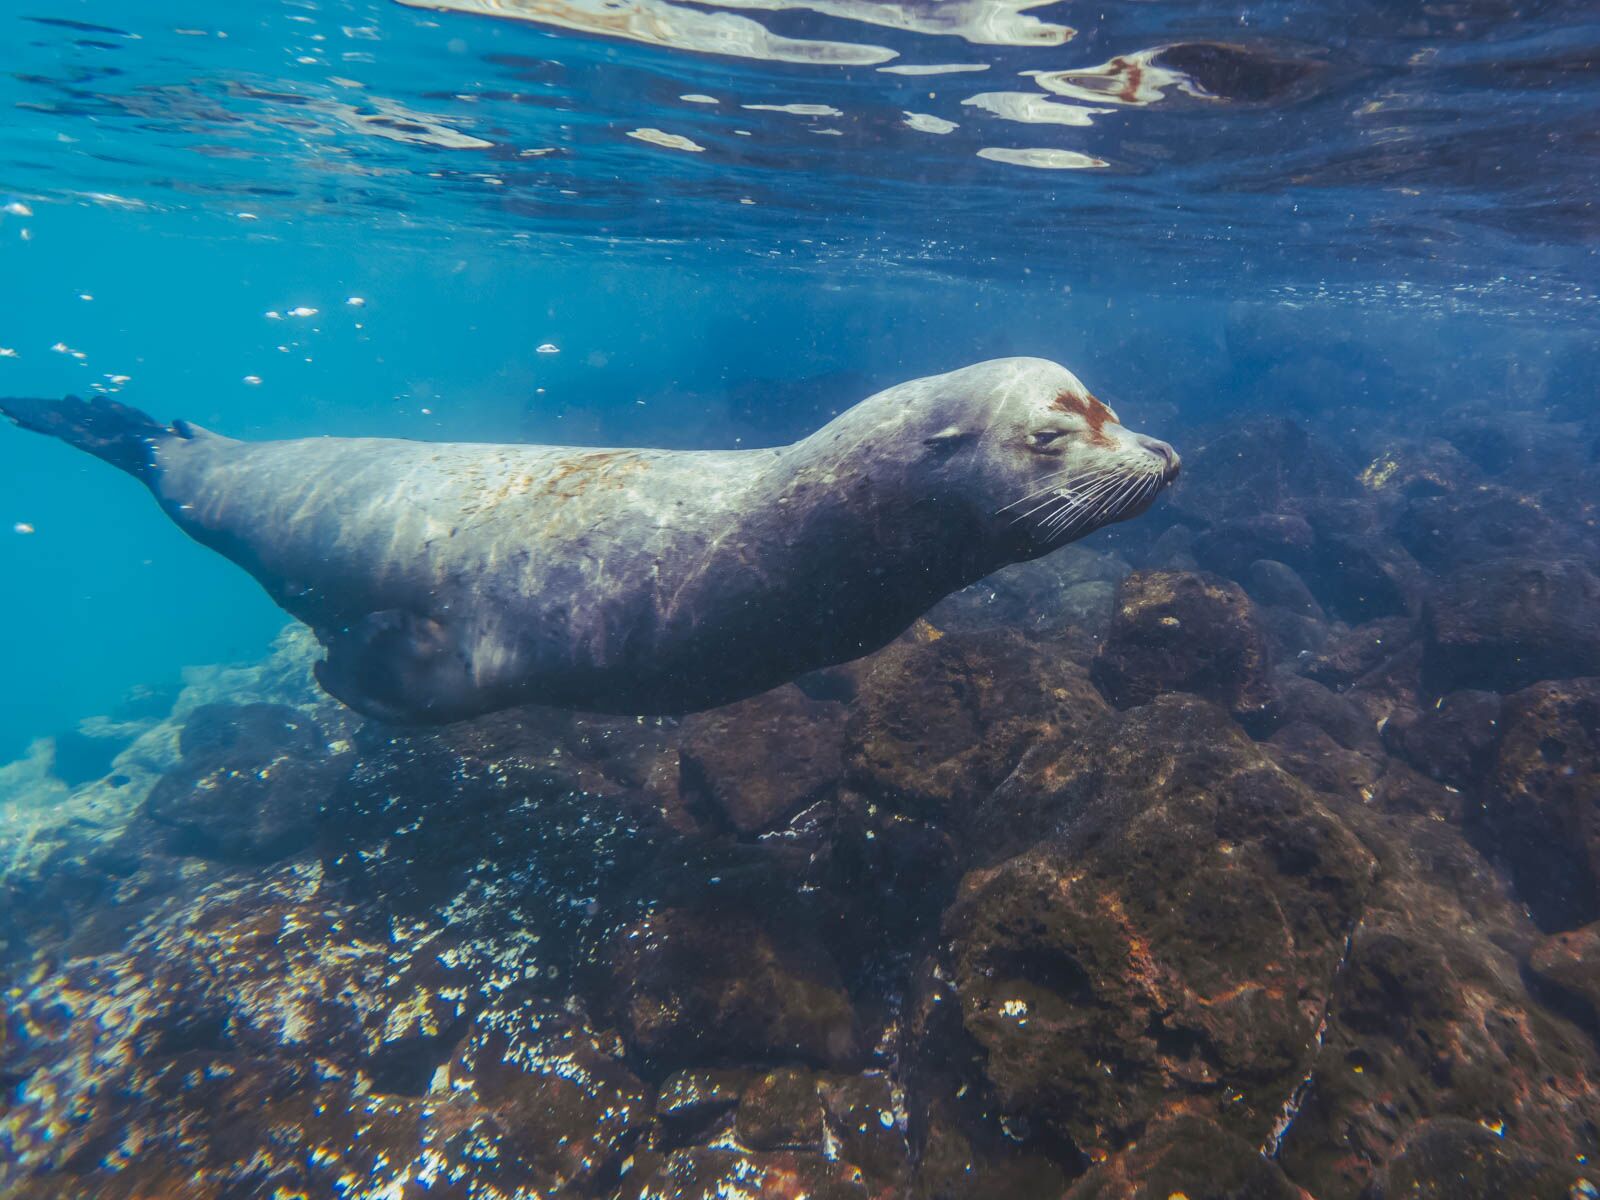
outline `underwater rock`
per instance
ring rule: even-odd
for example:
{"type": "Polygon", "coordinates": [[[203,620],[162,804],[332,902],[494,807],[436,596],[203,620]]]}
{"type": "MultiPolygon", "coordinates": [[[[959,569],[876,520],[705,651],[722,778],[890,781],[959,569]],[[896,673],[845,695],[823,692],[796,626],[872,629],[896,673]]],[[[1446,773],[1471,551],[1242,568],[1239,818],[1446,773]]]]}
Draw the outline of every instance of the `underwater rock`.
{"type": "Polygon", "coordinates": [[[926,616],[931,625],[948,632],[973,632],[1001,627],[1037,634],[1050,634],[1070,629],[1099,634],[1110,618],[1111,597],[1117,583],[1132,569],[1118,556],[1071,544],[1039,559],[1013,564],[940,601],[926,616]]]}
{"type": "Polygon", "coordinates": [[[1501,736],[1501,696],[1492,692],[1468,690],[1448,693],[1414,715],[1389,721],[1383,731],[1384,745],[1429,777],[1459,788],[1476,788],[1486,777],[1501,736]]]}
{"type": "Polygon", "coordinates": [[[674,1151],[666,1155],[640,1154],[616,1195],[618,1200],[657,1200],[660,1196],[680,1200],[722,1200],[727,1197],[747,1196],[773,1200],[868,1200],[870,1194],[859,1169],[849,1162],[830,1160],[821,1155],[783,1151],[767,1153],[718,1148],[696,1147],[674,1151]]]}
{"type": "Polygon", "coordinates": [[[801,1061],[821,1065],[847,1065],[858,1053],[854,1014],[833,963],[815,935],[798,924],[772,929],[743,912],[662,908],[618,931],[611,944],[609,1002],[612,1014],[632,1050],[657,1066],[702,1065],[747,1062],[801,1061]]]}
{"type": "Polygon", "coordinates": [[[1279,723],[1265,743],[1273,760],[1315,791],[1342,796],[1369,796],[1374,792],[1386,762],[1383,744],[1367,712],[1346,694],[1336,693],[1313,681],[1288,675],[1282,680],[1279,723]]]}
{"type": "Polygon", "coordinates": [[[1280,724],[1263,744],[1271,759],[1298,780],[1315,791],[1332,795],[1373,795],[1382,773],[1381,761],[1343,746],[1321,728],[1305,720],[1294,720],[1280,724]]]}
{"type": "Polygon", "coordinates": [[[1314,1056],[1334,970],[1358,918],[1372,863],[1366,851],[1312,794],[1276,768],[1218,708],[1192,696],[1167,696],[1115,718],[1090,744],[1068,747],[1052,767],[1033,772],[1034,786],[1055,793],[1060,833],[1050,836],[1047,802],[1033,805],[1042,820],[1034,849],[968,874],[945,920],[948,966],[965,1030],[984,1051],[981,1070],[1000,1107],[1091,1154],[1118,1152],[1150,1121],[1181,1107],[1206,1114],[1250,1141],[1262,1142],[1314,1056]]]}
{"type": "Polygon", "coordinates": [[[1293,613],[1320,621],[1325,619],[1325,614],[1302,577],[1294,569],[1283,562],[1273,559],[1264,558],[1251,561],[1246,567],[1240,581],[1247,593],[1257,604],[1286,609],[1293,613]]]}
{"type": "Polygon", "coordinates": [[[625,1067],[617,1039],[595,1033],[567,1012],[539,999],[518,995],[514,989],[479,1010],[429,1096],[443,1094],[448,1099],[433,1113],[439,1131],[423,1138],[433,1152],[436,1174],[447,1179],[472,1163],[480,1185],[496,1181],[503,1193],[537,1190],[550,1194],[604,1195],[628,1151],[648,1126],[652,1110],[647,1088],[625,1067]]]}
{"type": "Polygon", "coordinates": [[[816,1078],[811,1072],[800,1068],[785,1068],[757,1077],[745,1088],[738,1107],[735,1129],[741,1143],[758,1150],[798,1149],[821,1150],[824,1139],[824,1112],[816,1078]]]}
{"type": "Polygon", "coordinates": [[[1302,672],[1306,677],[1335,689],[1347,688],[1383,665],[1415,640],[1415,623],[1408,618],[1390,617],[1363,623],[1332,639],[1327,646],[1304,665],[1302,672]]]}
{"type": "Polygon", "coordinates": [[[1600,1019],[1600,921],[1578,929],[1551,935],[1536,945],[1528,956],[1528,968],[1542,982],[1576,999],[1584,1007],[1583,1016],[1591,1022],[1600,1019]]]}
{"type": "Polygon", "coordinates": [[[1525,1153],[1567,1163],[1592,1150],[1593,1129],[1600,1118],[1600,1057],[1589,1034],[1548,1009],[1529,992],[1518,961],[1535,932],[1497,874],[1452,826],[1427,815],[1408,815],[1346,800],[1338,809],[1379,857],[1377,879],[1333,979],[1325,1030],[1304,1086],[1285,1107],[1277,1156],[1290,1178],[1322,1200],[1354,1200],[1371,1196],[1385,1169],[1421,1122],[1457,1117],[1503,1133],[1508,1153],[1525,1153]]]}
{"type": "Polygon", "coordinates": [[[1293,512],[1296,500],[1313,497],[1349,497],[1359,493],[1354,467],[1333,451],[1331,439],[1310,433],[1303,425],[1282,416],[1233,421],[1214,437],[1185,452],[1184,480],[1169,496],[1168,506],[1180,519],[1203,529],[1225,520],[1293,512]]]}
{"type": "Polygon", "coordinates": [[[1139,563],[1147,569],[1160,569],[1180,571],[1199,570],[1199,565],[1194,556],[1193,549],[1196,533],[1194,529],[1184,524],[1175,524],[1170,526],[1155,539],[1139,563]]]}
{"type": "MultiPolygon", "coordinates": [[[[618,749],[599,762],[575,751],[565,719],[543,710],[513,710],[436,729],[404,732],[369,722],[354,738],[359,759],[319,814],[319,845],[330,871],[386,913],[417,918],[454,908],[453,920],[464,925],[536,928],[541,934],[540,954],[547,966],[566,971],[578,952],[579,931],[603,915],[587,907],[600,894],[612,895],[625,914],[627,882],[642,874],[655,855],[665,824],[652,795],[622,785],[604,773],[629,756],[618,749]]],[[[659,731],[630,724],[635,738],[650,746],[659,731]]]]}
{"type": "Polygon", "coordinates": [[[53,774],[43,746],[30,760],[0,768],[0,874],[9,886],[33,887],[64,870],[95,873],[86,863],[96,856],[126,857],[129,827],[161,776],[180,764],[180,731],[192,712],[209,703],[289,705],[320,725],[331,741],[344,737],[350,714],[321,694],[312,677],[312,664],[319,652],[310,631],[297,623],[283,629],[265,660],[248,666],[189,668],[184,673],[185,684],[167,715],[159,714],[165,696],[156,694],[127,708],[127,719],[115,722],[115,737],[130,740],[113,761],[110,773],[69,791],[53,774]]]}
{"type": "Polygon", "coordinates": [[[1321,651],[1330,639],[1332,627],[1323,621],[1276,606],[1258,606],[1256,613],[1257,621],[1267,640],[1272,660],[1276,662],[1291,662],[1304,659],[1321,651]]]}
{"type": "Polygon", "coordinates": [[[468,1194],[524,1190],[577,1195],[605,1194],[651,1117],[649,1093],[621,1061],[618,1039],[589,1030],[573,1007],[530,995],[514,963],[482,961],[439,925],[384,921],[352,904],[315,864],[299,864],[267,876],[217,882],[155,911],[123,950],[69,961],[57,972],[42,971],[11,999],[5,1061],[16,1065],[19,1083],[3,1120],[9,1155],[0,1165],[0,1190],[33,1176],[6,1195],[255,1195],[263,1186],[317,1197],[345,1193],[352,1176],[381,1191],[448,1180],[468,1194]]]}
{"type": "Polygon", "coordinates": [[[901,1193],[912,1156],[906,1140],[903,1115],[896,1092],[888,1076],[878,1071],[858,1075],[824,1077],[820,1086],[828,1127],[840,1158],[859,1167],[875,1195],[893,1196],[901,1193]]]}
{"type": "Polygon", "coordinates": [[[712,819],[743,834],[756,833],[835,790],[843,773],[841,749],[844,715],[842,704],[811,700],[794,685],[786,685],[755,698],[688,717],[681,726],[681,796],[685,802],[711,814],[712,819]]]}
{"type": "Polygon", "coordinates": [[[1248,597],[1236,584],[1206,573],[1149,571],[1132,573],[1122,584],[1111,630],[1090,671],[1102,693],[1119,709],[1142,705],[1167,692],[1190,692],[1217,701],[1240,719],[1258,721],[1268,716],[1276,703],[1269,651],[1248,597]]]}
{"type": "Polygon", "coordinates": [[[1063,1200],[1170,1200],[1174,1195],[1196,1200],[1311,1200],[1310,1194],[1290,1183],[1277,1165],[1264,1157],[1256,1146],[1204,1118],[1181,1115],[1148,1128],[1133,1147],[1096,1166],[1069,1190],[1063,1200]]]}
{"type": "MultiPolygon", "coordinates": [[[[1416,499],[1440,496],[1470,489],[1480,482],[1480,469],[1447,440],[1435,437],[1400,439],[1384,447],[1360,473],[1359,482],[1377,496],[1416,499]]],[[[1408,543],[1408,547],[1416,555],[1417,547],[1408,543]]]]}
{"type": "Polygon", "coordinates": [[[1426,583],[1421,567],[1399,546],[1378,534],[1363,531],[1337,532],[1319,528],[1316,558],[1306,567],[1307,579],[1314,593],[1331,614],[1355,623],[1415,612],[1420,607],[1426,583]]]}
{"type": "Polygon", "coordinates": [[[1283,722],[1304,722],[1324,732],[1342,748],[1360,753],[1377,761],[1384,757],[1384,744],[1379,732],[1363,707],[1347,693],[1337,692],[1311,679],[1287,676],[1278,684],[1283,722]]]}
{"type": "Polygon", "coordinates": [[[671,1148],[697,1141],[708,1141],[716,1123],[732,1116],[752,1075],[750,1071],[730,1068],[684,1070],[675,1072],[662,1082],[656,1097],[655,1112],[659,1125],[656,1137],[657,1148],[671,1148]]]}
{"type": "Polygon", "coordinates": [[[857,696],[848,720],[846,762],[849,783],[870,796],[925,814],[960,816],[972,808],[1009,773],[1029,746],[1048,737],[1071,736],[1106,708],[1081,667],[1067,656],[1063,642],[1034,642],[1008,630],[963,634],[940,634],[931,628],[923,641],[903,639],[861,664],[857,696]]]}
{"type": "Polygon", "coordinates": [[[1508,692],[1541,680],[1600,674],[1600,578],[1576,561],[1518,558],[1478,564],[1455,571],[1430,595],[1423,617],[1424,640],[1423,684],[1432,695],[1470,687],[1508,692]]]}
{"type": "Polygon", "coordinates": [[[1251,563],[1260,559],[1269,559],[1295,567],[1304,567],[1310,562],[1316,537],[1310,524],[1301,516],[1278,513],[1265,513],[1219,521],[1195,537],[1192,552],[1203,569],[1234,579],[1242,579],[1251,563]]]}
{"type": "Polygon", "coordinates": [[[1565,1200],[1600,1195],[1600,1174],[1549,1161],[1503,1139],[1501,1133],[1478,1122],[1456,1118],[1442,1118],[1421,1123],[1407,1136],[1403,1149],[1390,1163],[1376,1192],[1380,1200],[1471,1200],[1565,1200]]]}
{"type": "Polygon", "coordinates": [[[209,705],[195,709],[178,739],[183,761],[159,780],[149,794],[145,810],[152,820],[171,831],[170,845],[175,853],[243,862],[272,862],[307,848],[315,836],[317,810],[348,768],[348,753],[331,752],[320,727],[297,710],[281,705],[209,705]]]}
{"type": "Polygon", "coordinates": [[[1600,685],[1600,677],[1541,683],[1505,698],[1501,736],[1483,815],[1496,852],[1507,864],[1519,890],[1544,928],[1571,929],[1600,916],[1600,685]]]}
{"type": "Polygon", "coordinates": [[[1408,502],[1395,521],[1395,536],[1417,560],[1431,569],[1447,571],[1465,564],[1517,556],[1558,556],[1554,549],[1560,543],[1556,524],[1532,496],[1498,486],[1481,486],[1433,496],[1421,496],[1408,502]]]}

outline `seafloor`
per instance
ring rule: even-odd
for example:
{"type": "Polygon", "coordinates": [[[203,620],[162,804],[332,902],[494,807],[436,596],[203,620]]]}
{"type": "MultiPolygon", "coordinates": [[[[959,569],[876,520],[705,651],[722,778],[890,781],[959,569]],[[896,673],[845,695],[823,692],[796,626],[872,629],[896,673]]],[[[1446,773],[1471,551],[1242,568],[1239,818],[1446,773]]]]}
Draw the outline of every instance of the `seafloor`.
{"type": "Polygon", "coordinates": [[[886,651],[734,707],[677,721],[600,719],[529,708],[423,733],[364,723],[314,691],[308,637],[292,631],[261,666],[193,672],[181,694],[151,694],[1,770],[6,998],[0,1188],[8,1197],[947,1197],[1556,1200],[1598,1195],[1600,960],[1600,424],[1589,396],[1567,412],[1462,403],[1424,425],[1410,412],[1250,418],[1172,434],[1186,452],[1185,480],[1141,520],[952,597],[886,651]]]}

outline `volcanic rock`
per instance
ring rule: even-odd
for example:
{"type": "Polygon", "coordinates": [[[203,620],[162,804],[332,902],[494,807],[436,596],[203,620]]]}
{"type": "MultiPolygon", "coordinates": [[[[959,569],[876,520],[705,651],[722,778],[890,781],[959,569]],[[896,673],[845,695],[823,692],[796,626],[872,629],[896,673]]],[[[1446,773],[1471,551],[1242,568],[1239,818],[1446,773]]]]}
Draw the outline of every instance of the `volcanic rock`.
{"type": "Polygon", "coordinates": [[[1469,690],[1449,693],[1410,718],[1390,721],[1383,730],[1384,743],[1417,769],[1435,779],[1462,788],[1479,786],[1492,763],[1501,734],[1502,697],[1492,692],[1469,690]]]}
{"type": "Polygon", "coordinates": [[[1571,929],[1600,915],[1600,761],[1600,677],[1541,683],[1505,698],[1503,728],[1486,805],[1485,820],[1496,851],[1509,866],[1519,890],[1546,928],[1571,929]]]}
{"type": "Polygon", "coordinates": [[[1132,573],[1121,586],[1112,628],[1092,668],[1092,677],[1106,697],[1120,709],[1141,705],[1166,692],[1189,692],[1215,700],[1243,720],[1258,720],[1268,715],[1276,702],[1266,641],[1257,625],[1250,600],[1236,584],[1210,574],[1158,571],[1132,573]]]}
{"type": "Polygon", "coordinates": [[[172,831],[172,847],[178,853],[245,862],[271,862],[306,848],[315,837],[317,809],[348,767],[347,756],[330,754],[320,727],[297,710],[281,705],[255,704],[240,706],[213,704],[195,710],[180,735],[181,764],[155,784],[145,805],[149,817],[172,831]]]}
{"type": "Polygon", "coordinates": [[[1073,747],[1034,779],[1060,797],[1062,831],[1013,858],[968,874],[944,924],[964,1029],[984,1050],[983,1073],[1000,1106],[1091,1153],[1124,1148],[1146,1123],[1182,1103],[1259,1142],[1312,1060],[1332,973],[1357,918],[1372,865],[1367,852],[1308,792],[1274,767],[1217,708],[1193,697],[1167,696],[1121,717],[1091,745],[1073,747]]]}
{"type": "Polygon", "coordinates": [[[786,1068],[757,1077],[744,1090],[738,1109],[736,1129],[740,1142],[757,1150],[798,1149],[821,1150],[824,1138],[824,1113],[816,1078],[811,1072],[798,1068],[786,1068]]]}
{"type": "Polygon", "coordinates": [[[1507,692],[1541,680],[1600,674],[1600,578],[1578,562],[1531,559],[1503,559],[1462,568],[1447,578],[1430,597],[1424,615],[1423,684],[1434,695],[1465,687],[1507,692]]]}
{"type": "Polygon", "coordinates": [[[681,795],[686,804],[712,810],[715,818],[742,834],[758,833],[787,815],[831,793],[842,777],[843,705],[811,700],[795,686],[786,685],[755,698],[687,718],[681,727],[681,795]]]}
{"type": "Polygon", "coordinates": [[[925,641],[901,640],[862,665],[858,694],[848,722],[846,764],[850,784],[866,794],[915,812],[959,816],[975,805],[1012,770],[1029,746],[1047,738],[1070,737],[1106,708],[1084,672],[1053,642],[1032,642],[1011,631],[940,635],[934,630],[925,641]]]}
{"type": "Polygon", "coordinates": [[[658,1066],[797,1060],[822,1065],[846,1064],[858,1054],[854,1015],[836,968],[816,936],[799,924],[774,929],[743,912],[668,908],[657,911],[618,931],[612,943],[608,1000],[621,1032],[634,1051],[658,1066]]]}
{"type": "Polygon", "coordinates": [[[1542,982],[1571,996],[1583,1005],[1585,1018],[1592,1021],[1600,1016],[1600,921],[1571,931],[1554,934],[1544,939],[1533,948],[1528,959],[1529,968],[1542,982]]]}
{"type": "Polygon", "coordinates": [[[1192,1200],[1309,1200],[1309,1194],[1290,1183],[1276,1164],[1263,1157],[1257,1147],[1204,1118],[1179,1116],[1148,1129],[1136,1145],[1090,1171],[1069,1190],[1064,1200],[1168,1200],[1177,1195],[1192,1200]]]}
{"type": "Polygon", "coordinates": [[[1376,1193],[1383,1200],[1476,1200],[1568,1200],[1600,1194],[1600,1173],[1582,1170],[1566,1164],[1552,1162],[1504,1140],[1495,1124],[1443,1117],[1420,1124],[1408,1135],[1403,1149],[1390,1164],[1376,1193]]]}
{"type": "Polygon", "coordinates": [[[1391,617],[1366,622],[1335,638],[1305,665],[1303,672],[1308,678],[1335,689],[1346,688],[1380,667],[1414,640],[1414,622],[1407,618],[1391,617]]]}

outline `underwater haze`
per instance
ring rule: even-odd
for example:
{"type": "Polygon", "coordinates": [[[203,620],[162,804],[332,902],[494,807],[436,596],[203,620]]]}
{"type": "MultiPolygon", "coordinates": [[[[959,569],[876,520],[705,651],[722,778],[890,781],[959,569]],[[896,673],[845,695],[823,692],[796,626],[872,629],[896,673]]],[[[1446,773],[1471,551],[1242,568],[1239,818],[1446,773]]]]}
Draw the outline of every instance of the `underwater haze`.
{"type": "Polygon", "coordinates": [[[102,398],[245,440],[332,436],[697,450],[787,446],[888,386],[1011,355],[1063,363],[1130,428],[1176,446],[1183,474],[1146,512],[949,595],[885,648],[720,709],[646,718],[524,706],[434,728],[388,725],[338,704],[312,677],[321,649],[244,571],[183,535],[138,481],[64,443],[0,422],[0,1087],[0,1195],[43,1197],[915,1197],[1561,1200],[1600,1195],[1600,245],[1600,9],[1579,0],[1065,4],[1009,0],[243,0],[230,6],[10,0],[0,8],[0,396],[102,398]]]}

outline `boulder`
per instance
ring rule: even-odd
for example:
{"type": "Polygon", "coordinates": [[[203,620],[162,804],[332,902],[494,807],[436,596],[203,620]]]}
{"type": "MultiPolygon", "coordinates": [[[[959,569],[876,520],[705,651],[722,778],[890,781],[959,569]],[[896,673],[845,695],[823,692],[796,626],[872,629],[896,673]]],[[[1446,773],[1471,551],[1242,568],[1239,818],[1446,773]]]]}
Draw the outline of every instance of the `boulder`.
{"type": "Polygon", "coordinates": [[[1283,608],[1295,614],[1320,621],[1325,619],[1325,614],[1298,571],[1283,562],[1268,557],[1249,562],[1240,580],[1249,596],[1259,605],[1283,608]]]}
{"type": "Polygon", "coordinates": [[[1493,762],[1501,734],[1502,697],[1492,692],[1467,690],[1449,693],[1416,714],[1388,722],[1383,731],[1384,744],[1393,752],[1430,777],[1459,788],[1479,789],[1493,762]]]}
{"type": "Polygon", "coordinates": [[[820,1154],[788,1151],[764,1152],[721,1148],[691,1147],[665,1154],[639,1154],[616,1194],[618,1200],[655,1200],[668,1195],[675,1200],[724,1200],[729,1197],[748,1196],[771,1200],[869,1200],[870,1195],[860,1170],[851,1163],[831,1160],[820,1154]]]}
{"type": "Polygon", "coordinates": [[[1600,1017],[1600,921],[1576,929],[1548,936],[1534,946],[1528,957],[1528,969],[1545,985],[1562,993],[1576,1002],[1583,1018],[1591,1023],[1600,1017]]]}
{"type": "Polygon", "coordinates": [[[1600,1059],[1591,1036],[1530,994],[1520,961],[1535,932],[1498,874],[1450,825],[1427,814],[1402,813],[1355,801],[1338,807],[1378,858],[1377,881],[1334,975],[1327,1023],[1305,1087],[1286,1105],[1277,1158],[1291,1179],[1321,1200],[1363,1200],[1378,1193],[1385,1173],[1406,1154],[1407,1142],[1431,1121],[1455,1119],[1488,1129],[1509,1155],[1572,1163],[1592,1150],[1593,1129],[1600,1118],[1600,1059]]]}
{"type": "Polygon", "coordinates": [[[1048,793],[1033,802],[1035,846],[1008,860],[970,872],[944,922],[950,957],[945,970],[959,998],[963,1029],[983,1051],[981,1073],[999,1108],[1091,1154],[1121,1151],[1154,1119],[1183,1107],[1205,1113],[1248,1140],[1262,1142],[1313,1058],[1333,972],[1357,919],[1372,866],[1366,851],[1311,793],[1280,771],[1214,706],[1190,696],[1166,696],[1111,721],[1031,774],[1032,787],[1048,793]]]}
{"type": "Polygon", "coordinates": [[[632,1050],[657,1067],[795,1061],[831,1066],[848,1064],[859,1054],[854,1014],[834,964],[815,935],[800,924],[777,928],[744,912],[662,908],[617,931],[609,952],[609,985],[605,995],[612,1016],[632,1050]]]}
{"type": "Polygon", "coordinates": [[[680,796],[698,812],[708,812],[712,821],[742,834],[758,833],[806,806],[833,793],[843,774],[842,753],[844,707],[837,703],[811,700],[792,683],[746,701],[687,717],[681,727],[680,757],[681,765],[680,796]]]}
{"type": "Polygon", "coordinates": [[[1120,709],[1142,705],[1167,692],[1189,692],[1212,699],[1241,719],[1259,721],[1269,715],[1277,701],[1266,640],[1257,624],[1251,602],[1237,584],[1206,573],[1153,571],[1132,573],[1122,584],[1110,633],[1093,663],[1091,676],[1106,698],[1120,709]]]}
{"type": "Polygon", "coordinates": [[[1304,664],[1302,671],[1308,678],[1334,689],[1344,689],[1376,670],[1415,640],[1415,624],[1410,618],[1390,617],[1365,622],[1332,639],[1321,651],[1304,664]]]}
{"type": "Polygon", "coordinates": [[[799,1149],[819,1151],[824,1147],[824,1112],[816,1078],[810,1071],[799,1068],[785,1068],[756,1077],[745,1089],[739,1104],[735,1128],[741,1143],[757,1150],[799,1149]]]}
{"type": "Polygon", "coordinates": [[[1394,528],[1397,539],[1420,563],[1434,570],[1448,571],[1467,563],[1485,562],[1508,557],[1557,554],[1564,541],[1557,525],[1532,496],[1500,486],[1484,485],[1411,499],[1399,513],[1394,528]]]}
{"type": "Polygon", "coordinates": [[[1413,499],[1443,496],[1476,486],[1480,479],[1480,469],[1448,441],[1438,437],[1403,438],[1387,445],[1374,456],[1358,477],[1361,484],[1379,497],[1413,499]]]}
{"type": "Polygon", "coordinates": [[[1541,683],[1505,698],[1501,733],[1483,818],[1495,853],[1507,864],[1521,894],[1546,928],[1571,929],[1600,915],[1600,702],[1600,677],[1541,683]]]}
{"type": "Polygon", "coordinates": [[[846,762],[850,785],[869,796],[910,812],[958,819],[978,804],[1015,766],[1029,746],[1047,738],[1071,736],[1106,709],[1085,673],[1055,641],[1032,641],[1010,631],[939,635],[935,630],[924,641],[899,641],[862,664],[857,696],[848,720],[846,762]]]}
{"type": "Polygon", "coordinates": [[[1478,1200],[1575,1200],[1600,1194],[1600,1172],[1547,1160],[1505,1140],[1497,1123],[1442,1117],[1422,1123],[1409,1134],[1401,1151],[1389,1164],[1376,1194],[1382,1200],[1478,1200]]]}
{"type": "Polygon", "coordinates": [[[1303,425],[1284,417],[1257,417],[1230,422],[1214,436],[1185,451],[1185,476],[1182,488],[1173,495],[1169,505],[1180,518],[1203,528],[1228,519],[1252,518],[1262,513],[1291,513],[1299,500],[1310,497],[1344,497],[1358,494],[1355,467],[1337,452],[1335,440],[1311,434],[1303,425]]]}
{"type": "Polygon", "coordinates": [[[1579,562],[1522,558],[1497,560],[1460,569],[1451,575],[1430,596],[1424,612],[1423,685],[1433,695],[1470,687],[1507,693],[1541,680],[1600,674],[1600,578],[1579,562]]]}
{"type": "Polygon", "coordinates": [[[1204,1118],[1180,1115],[1149,1128],[1134,1146],[1093,1168],[1068,1191],[1064,1200],[1171,1200],[1175,1195],[1190,1200],[1311,1200],[1310,1194],[1291,1184],[1277,1165],[1263,1156],[1257,1147],[1204,1118]]]}
{"type": "Polygon", "coordinates": [[[349,767],[349,755],[332,753],[319,726],[298,710],[276,704],[208,704],[193,711],[180,736],[181,763],[155,783],[144,808],[150,819],[169,830],[171,848],[178,853],[241,862],[269,863],[308,848],[316,835],[316,812],[349,767]]]}
{"type": "Polygon", "coordinates": [[[1282,513],[1263,513],[1218,521],[1195,538],[1193,548],[1194,557],[1204,569],[1235,579],[1242,579],[1251,563],[1260,559],[1268,559],[1302,568],[1311,561],[1316,537],[1311,526],[1302,516],[1282,513]]]}
{"type": "Polygon", "coordinates": [[[926,615],[933,626],[954,634],[1001,628],[1047,636],[1069,630],[1099,634],[1109,619],[1112,597],[1117,583],[1131,569],[1119,556],[1072,544],[1044,557],[1008,566],[942,601],[926,615]]]}

